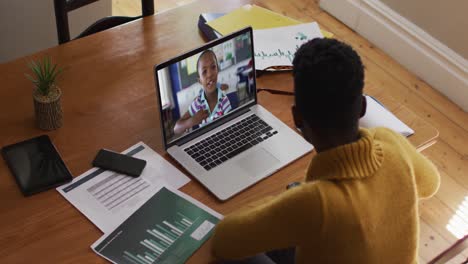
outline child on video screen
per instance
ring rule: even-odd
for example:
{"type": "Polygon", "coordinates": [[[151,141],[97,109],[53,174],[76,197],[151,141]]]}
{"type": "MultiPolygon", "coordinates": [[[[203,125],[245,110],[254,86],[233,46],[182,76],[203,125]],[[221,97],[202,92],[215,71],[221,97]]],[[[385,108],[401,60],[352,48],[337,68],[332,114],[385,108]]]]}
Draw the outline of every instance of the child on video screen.
{"type": "Polygon", "coordinates": [[[197,61],[197,65],[198,81],[203,87],[197,96],[190,105],[188,110],[176,123],[174,129],[174,134],[180,134],[197,125],[201,126],[205,125],[229,112],[231,109],[231,105],[227,96],[222,91],[227,90],[229,86],[217,82],[219,70],[218,63],[215,53],[211,50],[203,51],[197,61]]]}

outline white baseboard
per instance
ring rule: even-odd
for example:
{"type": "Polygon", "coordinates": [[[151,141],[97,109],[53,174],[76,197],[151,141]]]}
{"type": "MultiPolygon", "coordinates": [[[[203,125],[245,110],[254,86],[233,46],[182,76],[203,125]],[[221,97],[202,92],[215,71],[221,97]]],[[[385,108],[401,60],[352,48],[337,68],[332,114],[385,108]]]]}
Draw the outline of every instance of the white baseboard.
{"type": "Polygon", "coordinates": [[[412,72],[441,92],[468,113],[468,61],[458,54],[394,11],[378,0],[320,0],[320,7],[341,21],[384,51],[412,72]]]}

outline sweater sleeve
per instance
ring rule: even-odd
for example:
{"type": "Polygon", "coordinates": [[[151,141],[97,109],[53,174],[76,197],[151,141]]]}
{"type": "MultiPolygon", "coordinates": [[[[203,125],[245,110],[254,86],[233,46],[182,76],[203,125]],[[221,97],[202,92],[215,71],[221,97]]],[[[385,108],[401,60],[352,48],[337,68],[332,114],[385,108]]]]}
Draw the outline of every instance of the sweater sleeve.
{"type": "Polygon", "coordinates": [[[408,154],[410,158],[412,165],[414,173],[417,191],[419,198],[428,198],[436,193],[440,185],[440,176],[438,171],[435,165],[427,158],[423,155],[404,137],[398,133],[391,131],[396,136],[403,146],[408,154]]]}
{"type": "Polygon", "coordinates": [[[288,190],[274,199],[262,205],[252,208],[247,208],[236,213],[226,216],[217,226],[213,238],[213,252],[216,257],[223,259],[238,259],[248,257],[263,252],[271,250],[291,247],[299,244],[306,239],[311,240],[311,234],[318,239],[322,223],[322,208],[320,196],[316,187],[313,183],[288,190]]]}
{"type": "Polygon", "coordinates": [[[440,185],[440,176],[438,171],[434,164],[428,159],[420,153],[415,150],[412,154],[413,154],[414,169],[415,177],[418,193],[419,198],[428,198],[436,193],[440,185]]]}

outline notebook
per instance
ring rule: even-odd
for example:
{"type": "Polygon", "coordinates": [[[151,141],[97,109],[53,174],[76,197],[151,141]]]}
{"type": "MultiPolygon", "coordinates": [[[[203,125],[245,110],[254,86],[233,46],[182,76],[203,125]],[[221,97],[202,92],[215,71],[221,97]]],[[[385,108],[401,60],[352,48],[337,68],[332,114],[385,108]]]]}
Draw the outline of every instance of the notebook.
{"type": "Polygon", "coordinates": [[[406,137],[408,137],[415,133],[413,129],[412,129],[398,118],[376,99],[366,94],[367,108],[365,115],[359,120],[359,126],[368,128],[375,127],[385,127],[393,130],[401,134],[406,137]]]}
{"type": "Polygon", "coordinates": [[[161,125],[163,132],[163,142],[167,152],[220,200],[226,200],[311,151],[313,147],[298,134],[257,103],[257,90],[255,78],[255,65],[252,28],[248,27],[209,43],[192,51],[180,55],[155,67],[155,78],[161,116],[161,125]],[[197,62],[201,53],[206,51],[201,60],[197,62]]]}
{"type": "MultiPolygon", "coordinates": [[[[219,13],[212,15],[203,14],[203,19],[207,21],[206,24],[223,36],[250,25],[254,30],[297,25],[301,24],[302,22],[264,8],[254,5],[247,4],[220,17],[219,13]]],[[[328,31],[322,30],[322,34],[326,37],[331,37],[334,35],[328,31]]]]}

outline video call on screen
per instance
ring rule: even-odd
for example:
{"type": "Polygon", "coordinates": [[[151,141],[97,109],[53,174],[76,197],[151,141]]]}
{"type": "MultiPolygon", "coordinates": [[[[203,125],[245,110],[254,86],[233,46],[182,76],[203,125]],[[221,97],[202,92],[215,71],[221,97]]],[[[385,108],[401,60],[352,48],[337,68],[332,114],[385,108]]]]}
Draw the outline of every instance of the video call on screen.
{"type": "Polygon", "coordinates": [[[162,116],[166,139],[166,143],[170,143],[176,139],[194,131],[227,115],[241,106],[253,100],[255,96],[253,60],[250,33],[246,33],[228,40],[209,49],[210,51],[201,52],[172,64],[162,69],[157,72],[161,102],[162,116]]]}

